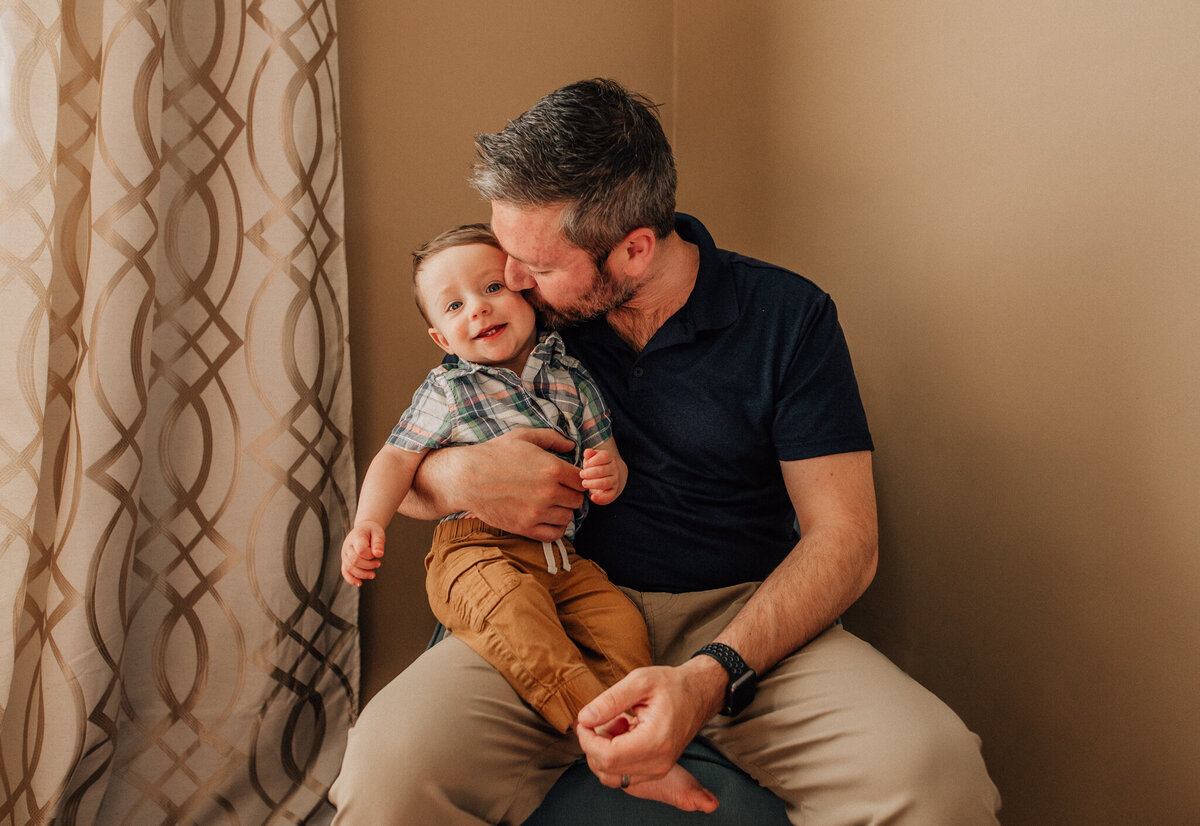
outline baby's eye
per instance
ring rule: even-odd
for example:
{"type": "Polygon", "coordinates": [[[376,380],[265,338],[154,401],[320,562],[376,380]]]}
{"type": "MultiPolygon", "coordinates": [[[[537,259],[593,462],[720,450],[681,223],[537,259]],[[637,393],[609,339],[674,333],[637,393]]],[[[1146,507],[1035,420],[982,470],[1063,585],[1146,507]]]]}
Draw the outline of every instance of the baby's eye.
{"type": "Polygon", "coordinates": [[[446,307],[446,312],[451,312],[455,311],[460,308],[464,303],[460,301],[456,300],[448,303],[446,307]]]}
{"type": "Polygon", "coordinates": [[[496,293],[506,289],[505,285],[500,282],[493,282],[488,284],[484,291],[487,293],[496,293]]]}

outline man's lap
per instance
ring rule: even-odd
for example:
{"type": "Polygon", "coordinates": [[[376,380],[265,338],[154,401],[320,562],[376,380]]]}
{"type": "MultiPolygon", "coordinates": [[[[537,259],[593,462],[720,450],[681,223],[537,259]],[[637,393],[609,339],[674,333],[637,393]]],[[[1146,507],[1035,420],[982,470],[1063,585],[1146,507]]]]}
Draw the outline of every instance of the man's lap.
{"type": "Polygon", "coordinates": [[[1000,801],[985,769],[978,740],[948,706],[865,642],[835,624],[762,678],[755,703],[732,721],[718,716],[701,732],[733,762],[788,803],[793,822],[804,824],[878,822],[992,824],[1000,801]]]}
{"type": "MultiPolygon", "coordinates": [[[[802,808],[811,824],[847,805],[870,806],[872,794],[896,794],[890,789],[927,782],[904,766],[925,751],[947,752],[945,759],[926,761],[929,772],[944,771],[943,762],[982,762],[977,743],[948,708],[867,644],[835,625],[762,678],[756,701],[734,721],[718,717],[702,733],[735,763],[791,804],[795,823],[802,808]]],[[[403,775],[415,784],[434,784],[457,806],[479,813],[487,822],[521,822],[580,753],[574,735],[560,736],[540,719],[485,661],[459,641],[450,639],[433,647],[369,702],[352,733],[343,772],[371,772],[376,781],[353,784],[371,796],[397,799],[414,793],[394,779],[403,775]]],[[[753,585],[699,594],[629,594],[646,614],[656,661],[674,665],[712,638],[753,592],[753,585]]],[[[332,794],[336,805],[349,798],[349,782],[332,794]]],[[[388,807],[383,800],[371,802],[377,816],[388,807]]],[[[411,803],[402,804],[411,817],[411,803]]]]}

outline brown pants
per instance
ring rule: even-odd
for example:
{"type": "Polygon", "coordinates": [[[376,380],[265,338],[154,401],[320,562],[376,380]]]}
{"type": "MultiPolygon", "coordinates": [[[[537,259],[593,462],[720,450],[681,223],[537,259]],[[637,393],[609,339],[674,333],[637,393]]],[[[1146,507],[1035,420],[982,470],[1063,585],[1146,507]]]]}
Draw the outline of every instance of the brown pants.
{"type": "Polygon", "coordinates": [[[651,664],[650,646],[643,618],[631,600],[611,583],[598,565],[575,554],[568,542],[544,543],[494,529],[476,518],[443,521],[435,530],[432,548],[426,559],[426,589],[434,615],[459,638],[497,669],[521,697],[560,732],[569,732],[580,709],[631,670],[651,664]]]}

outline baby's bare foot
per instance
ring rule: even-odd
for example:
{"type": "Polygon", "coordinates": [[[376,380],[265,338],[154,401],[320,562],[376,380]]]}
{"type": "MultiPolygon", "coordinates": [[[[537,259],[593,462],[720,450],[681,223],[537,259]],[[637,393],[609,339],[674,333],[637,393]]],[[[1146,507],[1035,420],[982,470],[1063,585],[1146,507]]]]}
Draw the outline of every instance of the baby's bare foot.
{"type": "Polygon", "coordinates": [[[676,764],[663,778],[635,783],[625,788],[626,793],[642,798],[666,803],[684,811],[696,811],[710,813],[718,808],[718,800],[710,791],[703,787],[695,777],[680,765],[676,764]]]}

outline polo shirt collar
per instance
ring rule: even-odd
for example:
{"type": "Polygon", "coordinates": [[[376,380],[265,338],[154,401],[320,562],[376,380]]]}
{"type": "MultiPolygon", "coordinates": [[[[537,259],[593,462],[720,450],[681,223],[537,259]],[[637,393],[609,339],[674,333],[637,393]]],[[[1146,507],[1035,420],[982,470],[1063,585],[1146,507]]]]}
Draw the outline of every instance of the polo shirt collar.
{"type": "Polygon", "coordinates": [[[683,213],[676,213],[676,231],[682,239],[696,245],[699,250],[699,266],[696,283],[683,309],[695,331],[719,329],[729,326],[738,316],[737,296],[729,269],[721,259],[711,235],[698,219],[683,213]]]}
{"type": "MultiPolygon", "coordinates": [[[[661,347],[695,339],[697,332],[724,328],[736,322],[739,311],[737,297],[730,269],[722,259],[710,234],[698,219],[683,213],[675,213],[675,230],[683,240],[696,245],[699,251],[699,262],[696,282],[685,304],[655,334],[646,348],[647,352],[661,347]]],[[[623,344],[602,317],[583,324],[573,330],[572,335],[592,341],[604,340],[623,344]]]]}

